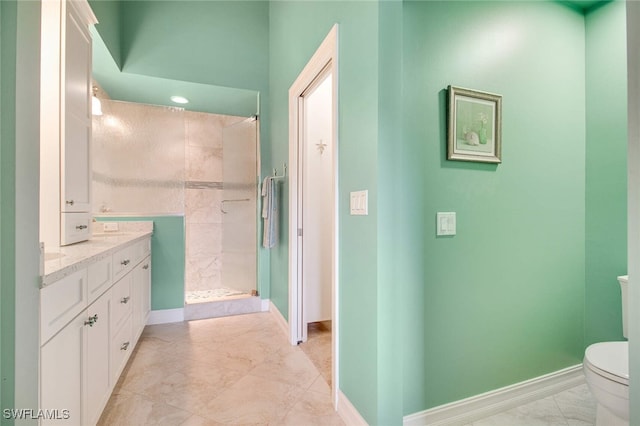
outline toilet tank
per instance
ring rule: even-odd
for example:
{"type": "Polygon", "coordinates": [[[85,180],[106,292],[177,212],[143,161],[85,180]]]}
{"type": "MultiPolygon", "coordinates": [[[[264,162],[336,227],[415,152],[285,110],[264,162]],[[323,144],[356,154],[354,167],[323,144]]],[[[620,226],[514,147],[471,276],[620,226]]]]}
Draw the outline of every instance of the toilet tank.
{"type": "Polygon", "coordinates": [[[617,278],[620,285],[621,291],[622,312],[623,332],[623,336],[627,339],[627,331],[628,309],[627,311],[628,303],[628,275],[620,276],[617,278]]]}

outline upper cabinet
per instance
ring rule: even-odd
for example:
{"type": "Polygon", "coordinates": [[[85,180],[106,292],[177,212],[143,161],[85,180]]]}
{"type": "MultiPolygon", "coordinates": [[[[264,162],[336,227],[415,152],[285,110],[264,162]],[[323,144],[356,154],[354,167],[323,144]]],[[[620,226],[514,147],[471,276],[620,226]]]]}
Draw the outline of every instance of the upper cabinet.
{"type": "Polygon", "coordinates": [[[89,27],[97,22],[87,0],[42,0],[41,52],[40,169],[40,237],[47,247],[66,245],[86,240],[90,237],[91,207],[91,167],[90,158],[91,150],[92,43],[89,27]]]}
{"type": "Polygon", "coordinates": [[[64,75],[61,79],[64,89],[64,97],[61,101],[64,113],[60,121],[64,120],[64,141],[61,159],[62,184],[61,211],[66,212],[90,212],[90,169],[89,142],[91,138],[92,119],[91,114],[91,95],[92,43],[88,28],[87,17],[82,15],[80,9],[82,3],[70,1],[67,8],[65,39],[63,57],[65,58],[64,75]]]}

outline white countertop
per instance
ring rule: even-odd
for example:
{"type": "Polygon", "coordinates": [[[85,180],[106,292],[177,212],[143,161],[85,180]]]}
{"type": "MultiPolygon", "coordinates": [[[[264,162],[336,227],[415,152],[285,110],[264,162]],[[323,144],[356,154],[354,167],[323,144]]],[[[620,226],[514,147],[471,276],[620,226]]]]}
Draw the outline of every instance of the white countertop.
{"type": "Polygon", "coordinates": [[[121,248],[148,237],[152,235],[152,231],[139,231],[135,232],[119,232],[100,234],[95,234],[87,241],[63,247],[45,248],[44,274],[41,281],[41,287],[44,287],[65,277],[81,269],[85,268],[89,265],[110,255],[121,248]]]}

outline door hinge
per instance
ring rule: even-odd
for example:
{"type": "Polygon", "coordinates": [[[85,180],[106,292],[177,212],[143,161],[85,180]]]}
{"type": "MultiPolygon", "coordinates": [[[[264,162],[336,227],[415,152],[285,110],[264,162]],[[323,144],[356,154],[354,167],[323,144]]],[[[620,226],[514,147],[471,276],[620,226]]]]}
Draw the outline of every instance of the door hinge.
{"type": "Polygon", "coordinates": [[[303,233],[303,232],[302,228],[298,228],[298,229],[297,233],[298,237],[302,237],[303,233]]]}

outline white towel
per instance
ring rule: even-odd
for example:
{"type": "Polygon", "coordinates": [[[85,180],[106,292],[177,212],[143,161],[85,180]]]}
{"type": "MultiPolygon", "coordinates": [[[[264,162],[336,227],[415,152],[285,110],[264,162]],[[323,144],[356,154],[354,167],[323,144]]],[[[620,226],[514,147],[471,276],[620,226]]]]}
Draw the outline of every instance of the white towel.
{"type": "Polygon", "coordinates": [[[274,247],[278,241],[278,208],[277,181],[271,177],[268,177],[264,179],[262,186],[263,207],[262,211],[263,225],[263,247],[268,248],[274,247]]]}

